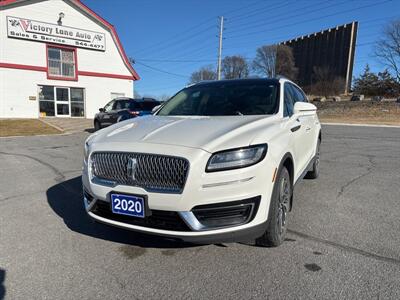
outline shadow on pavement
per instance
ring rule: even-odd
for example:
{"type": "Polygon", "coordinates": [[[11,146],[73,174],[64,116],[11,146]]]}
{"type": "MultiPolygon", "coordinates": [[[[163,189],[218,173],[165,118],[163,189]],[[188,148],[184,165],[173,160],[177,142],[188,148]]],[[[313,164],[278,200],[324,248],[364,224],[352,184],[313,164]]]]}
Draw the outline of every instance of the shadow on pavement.
{"type": "Polygon", "coordinates": [[[76,232],[97,238],[125,244],[133,245],[141,247],[158,248],[174,248],[191,247],[196,246],[191,244],[155,236],[142,234],[105,225],[93,222],[86,213],[83,205],[83,201],[81,181],[81,177],[79,176],[57,184],[49,188],[46,193],[48,202],[50,206],[58,216],[62,218],[67,227],[76,232]]]}
{"type": "Polygon", "coordinates": [[[2,269],[0,269],[0,299],[4,299],[6,291],[5,288],[4,283],[5,279],[5,275],[6,271],[2,269]]]}
{"type": "Polygon", "coordinates": [[[95,131],[95,129],[93,128],[88,128],[83,131],[90,133],[94,133],[95,131]]]}

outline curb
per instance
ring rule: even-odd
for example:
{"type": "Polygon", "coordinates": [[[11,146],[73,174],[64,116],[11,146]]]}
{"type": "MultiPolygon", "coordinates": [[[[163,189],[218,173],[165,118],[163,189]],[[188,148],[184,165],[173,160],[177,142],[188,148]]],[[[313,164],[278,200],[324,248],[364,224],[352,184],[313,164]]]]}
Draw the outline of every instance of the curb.
{"type": "Polygon", "coordinates": [[[38,118],[38,120],[47,125],[56,129],[60,131],[60,135],[61,134],[65,133],[65,130],[60,127],[59,127],[44,120],[40,118],[38,118]]]}
{"type": "Polygon", "coordinates": [[[346,123],[327,123],[321,122],[322,125],[339,126],[350,126],[367,127],[374,127],[391,128],[400,128],[400,126],[398,125],[393,125],[375,124],[364,124],[346,123]]]}

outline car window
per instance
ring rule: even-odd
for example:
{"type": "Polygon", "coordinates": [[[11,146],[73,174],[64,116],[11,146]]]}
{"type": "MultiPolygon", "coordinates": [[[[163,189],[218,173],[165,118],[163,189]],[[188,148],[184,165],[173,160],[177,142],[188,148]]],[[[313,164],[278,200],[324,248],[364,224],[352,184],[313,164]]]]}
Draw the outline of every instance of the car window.
{"type": "Polygon", "coordinates": [[[105,105],[104,110],[106,112],[110,112],[112,110],[114,102],[116,101],[113,100],[111,101],[107,104],[105,105]]]}
{"type": "Polygon", "coordinates": [[[137,103],[140,108],[140,110],[146,111],[150,111],[156,106],[160,104],[158,101],[145,101],[137,103]]]}
{"type": "Polygon", "coordinates": [[[122,103],[122,101],[116,101],[114,106],[114,110],[121,110],[123,108],[122,103]]]}
{"type": "Polygon", "coordinates": [[[116,110],[126,109],[130,108],[130,104],[132,101],[133,100],[118,100],[115,107],[116,110]]]}
{"type": "Polygon", "coordinates": [[[195,85],[184,89],[178,93],[164,104],[157,114],[161,116],[176,115],[182,116],[189,115],[212,116],[254,115],[274,114],[278,111],[279,105],[279,91],[277,82],[257,81],[249,81],[237,82],[239,81],[225,82],[224,81],[195,85]]]}
{"type": "Polygon", "coordinates": [[[138,103],[134,101],[130,101],[129,106],[129,110],[133,111],[134,110],[138,110],[139,108],[138,103]]]}
{"type": "Polygon", "coordinates": [[[295,86],[291,84],[290,85],[290,86],[292,90],[292,94],[293,94],[295,98],[295,102],[307,102],[307,99],[301,90],[295,86]]]}
{"type": "Polygon", "coordinates": [[[295,99],[294,92],[292,89],[290,84],[289,83],[285,83],[284,88],[284,117],[289,117],[293,115],[295,99]]]}

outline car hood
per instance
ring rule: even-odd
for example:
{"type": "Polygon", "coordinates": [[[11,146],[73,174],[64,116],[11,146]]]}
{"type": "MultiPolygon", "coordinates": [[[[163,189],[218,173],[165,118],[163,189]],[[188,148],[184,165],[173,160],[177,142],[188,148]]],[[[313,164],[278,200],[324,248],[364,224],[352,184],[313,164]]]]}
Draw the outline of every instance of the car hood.
{"type": "Polygon", "coordinates": [[[100,130],[93,139],[93,143],[144,143],[153,144],[176,145],[186,147],[202,149],[211,152],[219,151],[221,149],[226,149],[250,145],[252,141],[258,133],[277,122],[277,117],[268,115],[258,116],[229,116],[207,117],[192,116],[188,117],[174,117],[154,116],[153,115],[128,120],[111,126],[107,128],[100,130]]]}

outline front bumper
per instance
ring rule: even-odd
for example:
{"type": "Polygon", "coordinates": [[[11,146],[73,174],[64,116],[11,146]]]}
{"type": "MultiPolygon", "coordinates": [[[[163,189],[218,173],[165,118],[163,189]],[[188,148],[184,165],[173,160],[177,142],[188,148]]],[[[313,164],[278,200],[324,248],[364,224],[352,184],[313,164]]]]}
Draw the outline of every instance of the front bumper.
{"type": "Polygon", "coordinates": [[[273,186],[272,179],[275,167],[268,158],[253,166],[241,169],[209,173],[204,172],[210,153],[201,150],[170,146],[171,149],[161,149],[165,153],[173,153],[177,156],[186,157],[191,163],[190,170],[183,193],[177,194],[149,192],[140,187],[121,185],[111,187],[99,184],[90,180],[88,176],[87,164],[84,164],[82,180],[84,191],[95,200],[89,201],[85,198],[85,206],[89,216],[99,222],[126,229],[176,239],[199,243],[222,242],[247,240],[260,236],[265,232],[269,206],[273,186]],[[166,215],[162,218],[170,219],[178,217],[182,226],[178,228],[166,226],[148,226],[148,224],[139,224],[123,218],[115,218],[107,214],[98,213],[96,203],[110,206],[109,194],[113,191],[123,194],[145,195],[149,209],[158,213],[163,211],[166,215]],[[243,223],[220,227],[204,226],[204,220],[199,222],[200,215],[195,216],[195,208],[201,207],[206,208],[215,205],[225,206],[238,201],[245,201],[256,198],[258,202],[257,207],[250,219],[243,223]]]}
{"type": "MultiPolygon", "coordinates": [[[[87,191],[84,198],[87,209],[90,206],[88,213],[90,217],[99,222],[121,228],[154,235],[195,243],[213,243],[247,241],[261,236],[266,231],[266,223],[250,226],[247,225],[253,219],[257,212],[257,206],[254,206],[254,211],[248,215],[248,220],[244,221],[246,225],[230,226],[224,226],[214,229],[209,229],[205,227],[197,228],[193,226],[196,222],[200,224],[197,217],[191,211],[189,215],[183,212],[164,211],[152,210],[151,215],[143,219],[127,216],[114,214],[111,212],[110,203],[102,200],[93,200],[89,204],[87,191]]],[[[259,204],[260,197],[237,202],[237,207],[250,203],[259,204]]]]}

